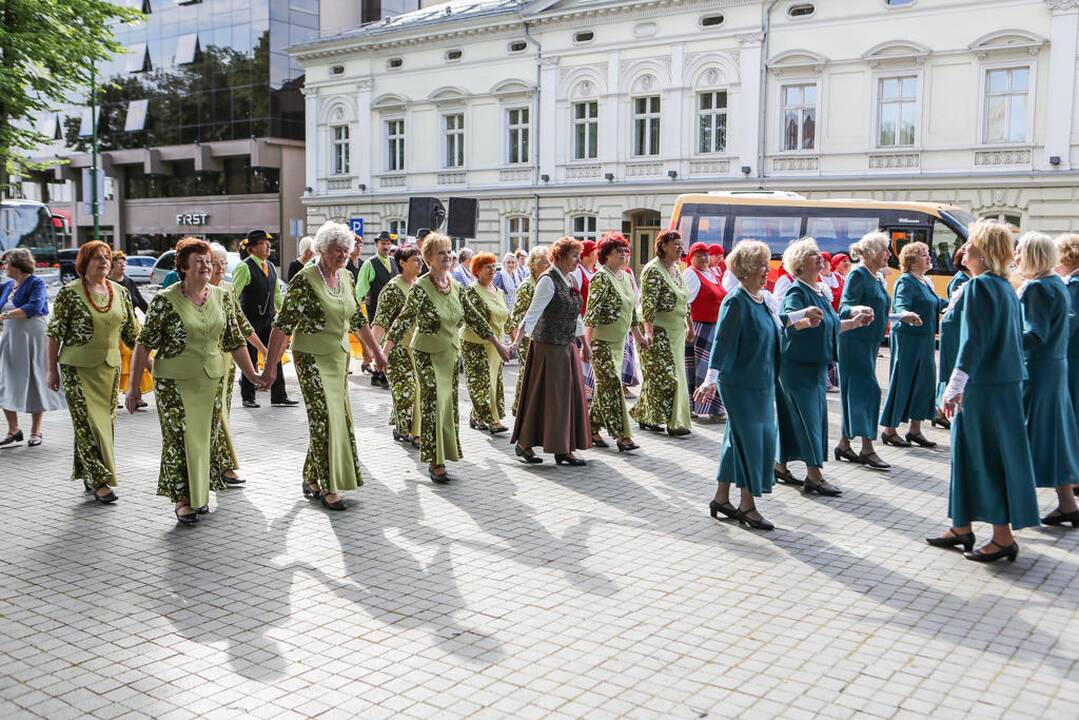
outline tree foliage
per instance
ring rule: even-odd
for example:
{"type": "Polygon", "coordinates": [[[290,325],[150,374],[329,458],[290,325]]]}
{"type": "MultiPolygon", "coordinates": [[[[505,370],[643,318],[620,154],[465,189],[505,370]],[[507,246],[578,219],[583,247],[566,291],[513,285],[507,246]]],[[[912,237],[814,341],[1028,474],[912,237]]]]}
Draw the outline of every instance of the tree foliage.
{"type": "Polygon", "coordinates": [[[34,146],[53,140],[40,134],[35,126],[36,115],[62,104],[72,91],[88,86],[91,66],[123,50],[109,28],[119,22],[134,22],[143,16],[139,11],[104,0],[0,0],[0,142],[0,171],[5,182],[8,174],[16,173],[27,164],[25,156],[34,146]]]}

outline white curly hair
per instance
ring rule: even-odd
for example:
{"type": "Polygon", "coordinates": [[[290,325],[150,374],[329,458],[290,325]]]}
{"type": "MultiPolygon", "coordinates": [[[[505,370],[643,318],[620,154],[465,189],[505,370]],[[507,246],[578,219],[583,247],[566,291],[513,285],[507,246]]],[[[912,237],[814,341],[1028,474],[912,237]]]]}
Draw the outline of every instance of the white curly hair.
{"type": "Polygon", "coordinates": [[[315,251],[321,255],[334,246],[340,247],[350,251],[354,241],[354,235],[348,225],[332,221],[326,221],[317,231],[315,237],[315,251]]]}

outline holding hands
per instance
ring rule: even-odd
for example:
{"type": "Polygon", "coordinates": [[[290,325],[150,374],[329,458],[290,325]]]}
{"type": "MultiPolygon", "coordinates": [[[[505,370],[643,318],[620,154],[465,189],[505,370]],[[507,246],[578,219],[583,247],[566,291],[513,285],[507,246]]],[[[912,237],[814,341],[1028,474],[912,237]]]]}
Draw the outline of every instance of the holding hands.
{"type": "Polygon", "coordinates": [[[921,326],[923,323],[921,317],[916,313],[912,311],[905,311],[899,314],[899,319],[902,323],[917,327],[921,326]]]}
{"type": "Polygon", "coordinates": [[[717,385],[714,382],[710,383],[704,383],[698,387],[693,396],[694,401],[700,404],[708,404],[714,397],[717,390],[717,385]]]}

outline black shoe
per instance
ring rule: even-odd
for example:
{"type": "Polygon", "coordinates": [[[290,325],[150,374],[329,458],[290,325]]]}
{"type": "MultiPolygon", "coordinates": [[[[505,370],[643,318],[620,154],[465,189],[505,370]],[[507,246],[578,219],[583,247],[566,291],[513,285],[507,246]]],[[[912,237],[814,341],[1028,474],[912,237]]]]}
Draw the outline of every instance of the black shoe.
{"type": "Polygon", "coordinates": [[[630,439],[626,439],[625,441],[621,440],[616,441],[616,445],[619,452],[628,452],[634,450],[639,449],[639,446],[630,439]]]}
{"type": "Polygon", "coordinates": [[[37,447],[43,444],[43,436],[39,434],[31,434],[28,442],[27,443],[27,447],[37,447]]]}
{"type": "Polygon", "coordinates": [[[1070,522],[1073,528],[1079,528],[1079,509],[1065,514],[1059,507],[1041,519],[1042,524],[1049,526],[1059,526],[1070,522]]]}
{"type": "Polygon", "coordinates": [[[891,433],[882,433],[881,437],[883,444],[901,448],[907,448],[911,447],[911,443],[909,441],[902,439],[896,431],[891,433]]]}
{"type": "Polygon", "coordinates": [[[721,513],[729,519],[738,519],[738,510],[728,502],[723,503],[719,503],[712,499],[709,504],[709,511],[712,518],[717,519],[719,514],[721,513]]]}
{"type": "Polygon", "coordinates": [[[334,511],[342,511],[347,510],[347,505],[343,499],[339,499],[334,502],[328,502],[325,497],[326,496],[320,494],[319,499],[323,506],[334,511]]]}
{"type": "Polygon", "coordinates": [[[469,427],[476,430],[487,431],[488,427],[484,424],[469,417],[469,427]]]}
{"type": "Polygon", "coordinates": [[[404,443],[409,443],[410,439],[407,435],[403,435],[395,429],[392,430],[392,435],[395,442],[404,443]]]}
{"type": "Polygon", "coordinates": [[[591,441],[594,448],[608,448],[609,444],[598,435],[592,437],[591,441]]]}
{"type": "Polygon", "coordinates": [[[542,458],[537,457],[533,449],[524,450],[520,445],[515,445],[514,451],[516,456],[522,460],[525,464],[539,464],[543,462],[542,458]]]}
{"type": "Polygon", "coordinates": [[[668,427],[667,432],[669,436],[683,436],[691,434],[691,430],[688,428],[672,428],[668,427]]]}
{"type": "Polygon", "coordinates": [[[137,404],[137,409],[140,409],[148,407],[148,403],[140,400],[137,404]]]}
{"type": "Polygon", "coordinates": [[[316,499],[320,497],[321,493],[320,491],[312,490],[306,481],[302,481],[302,491],[305,499],[316,499]]]}
{"type": "Polygon", "coordinates": [[[740,524],[744,524],[751,528],[760,530],[769,531],[774,530],[775,526],[762,516],[758,519],[750,518],[746,512],[736,509],[736,517],[740,524]]]}
{"type": "Polygon", "coordinates": [[[804,484],[803,491],[805,494],[816,493],[822,496],[831,497],[842,495],[842,490],[836,486],[832,485],[822,478],[819,482],[807,477],[804,484]]]}
{"type": "Polygon", "coordinates": [[[421,438],[414,436],[408,441],[414,448],[419,449],[421,448],[421,438]]]}
{"type": "Polygon", "coordinates": [[[1018,556],[1019,547],[1017,542],[1013,542],[1010,546],[1002,547],[991,541],[988,545],[1001,548],[995,552],[983,553],[981,549],[976,550],[969,552],[964,552],[964,557],[969,560],[982,563],[994,562],[1005,557],[1010,562],[1015,562],[1018,556]]]}
{"type": "Polygon", "coordinates": [[[836,461],[845,460],[852,463],[861,464],[860,456],[852,451],[850,448],[843,448],[838,446],[834,448],[833,452],[836,461]]]}
{"type": "Polygon", "coordinates": [[[645,430],[653,432],[662,432],[663,430],[660,426],[648,424],[643,422],[638,424],[641,430],[645,430]]]}
{"type": "Polygon", "coordinates": [[[178,522],[183,525],[187,525],[189,526],[195,524],[200,520],[196,511],[189,514],[180,514],[178,507],[174,511],[178,522]]]}
{"type": "Polygon", "coordinates": [[[111,504],[117,501],[118,497],[115,493],[110,490],[107,494],[103,496],[98,494],[95,490],[93,494],[96,501],[102,504],[111,504]]]}
{"type": "Polygon", "coordinates": [[[891,465],[881,460],[874,451],[874,453],[867,454],[860,454],[857,456],[860,463],[873,469],[882,470],[890,469],[891,465]]]}
{"type": "Polygon", "coordinates": [[[371,386],[376,387],[380,386],[379,378],[377,373],[372,373],[370,382],[371,386]]]}
{"type": "Polygon", "coordinates": [[[569,454],[555,454],[556,465],[568,464],[568,465],[577,467],[586,466],[587,462],[582,459],[573,456],[569,454]]]}
{"type": "Polygon", "coordinates": [[[929,440],[921,433],[914,434],[916,433],[907,432],[905,435],[905,439],[910,443],[917,445],[924,448],[933,448],[937,447],[937,443],[929,440]]]}
{"type": "Polygon", "coordinates": [[[443,470],[442,474],[435,473],[434,468],[429,467],[429,476],[432,481],[438,484],[447,484],[451,479],[446,471],[445,466],[442,466],[443,470]]]}
{"type": "Polygon", "coordinates": [[[14,447],[19,443],[23,442],[24,438],[23,432],[20,430],[8,435],[0,442],[0,447],[14,447]]]}
{"type": "Polygon", "coordinates": [[[271,407],[293,407],[298,405],[299,401],[291,400],[293,399],[285,398],[271,401],[271,407]]]}
{"type": "Polygon", "coordinates": [[[495,424],[493,425],[488,425],[487,430],[491,435],[495,435],[509,431],[506,426],[499,424],[495,424]]]}
{"type": "Polygon", "coordinates": [[[382,373],[379,378],[379,386],[383,389],[389,390],[389,383],[387,377],[382,373]]]}
{"type": "Polygon", "coordinates": [[[209,513],[209,509],[208,505],[203,505],[196,509],[196,515],[203,515],[209,513]]]}
{"type": "Polygon", "coordinates": [[[795,486],[802,486],[805,481],[797,478],[787,470],[784,470],[780,468],[774,468],[774,475],[777,482],[788,485],[795,486]]]}
{"type": "Polygon", "coordinates": [[[951,421],[942,414],[938,412],[936,416],[931,421],[931,425],[934,427],[938,427],[945,430],[950,430],[951,426],[951,421]]]}
{"type": "Polygon", "coordinates": [[[926,538],[926,542],[931,546],[941,548],[953,548],[958,545],[962,545],[965,552],[972,552],[975,542],[975,536],[973,532],[959,534],[949,529],[950,536],[926,538]]]}
{"type": "Polygon", "coordinates": [[[231,477],[223,473],[221,475],[221,480],[229,487],[239,487],[245,484],[246,481],[242,478],[238,477],[231,477]]]}
{"type": "Polygon", "coordinates": [[[260,404],[252,400],[244,400],[241,405],[245,408],[253,409],[260,408],[260,404]]]}

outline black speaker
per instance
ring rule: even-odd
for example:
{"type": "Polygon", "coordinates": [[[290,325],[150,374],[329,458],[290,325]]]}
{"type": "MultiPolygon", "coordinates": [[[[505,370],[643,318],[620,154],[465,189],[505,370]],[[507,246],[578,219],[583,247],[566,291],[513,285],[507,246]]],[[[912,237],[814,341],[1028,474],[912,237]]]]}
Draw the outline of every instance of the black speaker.
{"type": "Polygon", "coordinates": [[[415,236],[419,229],[424,228],[435,231],[440,229],[446,217],[445,205],[436,197],[410,197],[409,202],[408,219],[406,231],[408,235],[415,236]]]}
{"type": "Polygon", "coordinates": [[[476,238],[476,228],[478,216],[478,200],[474,198],[462,198],[450,197],[447,230],[446,234],[451,237],[456,237],[472,239],[476,238]]]}

